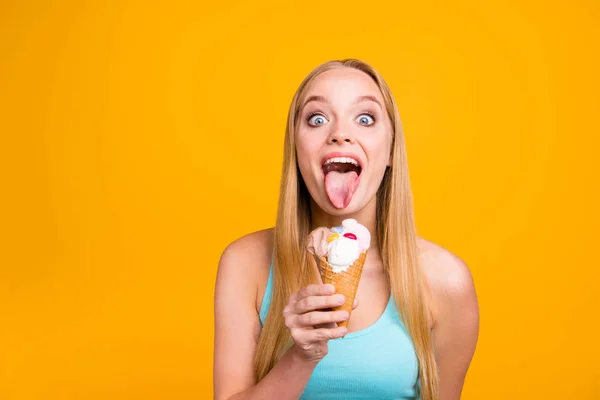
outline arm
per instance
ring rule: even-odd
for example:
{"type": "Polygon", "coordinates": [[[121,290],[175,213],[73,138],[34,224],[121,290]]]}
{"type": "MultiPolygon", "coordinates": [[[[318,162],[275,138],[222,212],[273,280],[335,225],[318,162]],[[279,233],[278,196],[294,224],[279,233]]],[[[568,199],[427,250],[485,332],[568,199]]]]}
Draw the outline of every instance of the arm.
{"type": "Polygon", "coordinates": [[[227,399],[232,400],[271,399],[299,399],[304,390],[317,363],[308,361],[299,356],[296,347],[292,346],[269,373],[257,384],[227,399]]]}
{"type": "Polygon", "coordinates": [[[299,399],[319,359],[307,357],[315,346],[315,339],[319,334],[322,340],[342,336],[346,332],[339,328],[331,329],[314,329],[309,333],[300,325],[312,314],[312,323],[323,323],[341,320],[336,312],[299,314],[312,310],[315,306],[326,307],[336,304],[331,302],[335,296],[317,296],[325,285],[312,285],[289,299],[293,306],[293,312],[288,312],[289,326],[297,332],[296,337],[307,339],[298,341],[289,349],[270,372],[259,382],[255,382],[253,362],[261,326],[255,305],[258,285],[255,271],[259,271],[260,266],[253,265],[253,260],[262,260],[266,257],[256,254],[257,244],[252,242],[250,238],[245,237],[229,245],[220,259],[215,292],[214,398],[218,400],[237,400],[273,398],[282,399],[299,399]]]}
{"type": "Polygon", "coordinates": [[[466,375],[477,344],[479,324],[479,315],[477,298],[471,274],[465,263],[455,255],[447,255],[439,260],[444,263],[442,279],[438,280],[435,297],[436,301],[436,319],[434,327],[434,339],[435,355],[438,366],[440,381],[440,400],[459,400],[466,375]]]}

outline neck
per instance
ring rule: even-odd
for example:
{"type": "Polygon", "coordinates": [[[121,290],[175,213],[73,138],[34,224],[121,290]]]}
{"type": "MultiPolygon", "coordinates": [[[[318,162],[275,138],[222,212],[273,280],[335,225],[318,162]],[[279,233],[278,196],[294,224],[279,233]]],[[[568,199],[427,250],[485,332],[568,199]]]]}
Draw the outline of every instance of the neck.
{"type": "Polygon", "coordinates": [[[371,243],[369,253],[378,253],[378,241],[376,227],[376,197],[372,197],[374,198],[362,209],[354,213],[346,214],[340,216],[329,214],[323,210],[311,199],[311,217],[312,223],[311,230],[320,227],[327,227],[340,226],[344,219],[352,218],[356,220],[367,228],[371,234],[371,243]]]}

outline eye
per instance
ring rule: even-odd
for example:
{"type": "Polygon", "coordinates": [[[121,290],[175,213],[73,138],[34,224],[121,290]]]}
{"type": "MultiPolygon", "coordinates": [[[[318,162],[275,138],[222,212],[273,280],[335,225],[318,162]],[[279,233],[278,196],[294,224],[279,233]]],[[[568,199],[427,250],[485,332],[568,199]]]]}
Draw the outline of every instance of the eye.
{"type": "Polygon", "coordinates": [[[360,124],[368,126],[373,124],[375,121],[374,117],[368,113],[362,113],[357,119],[357,120],[360,124]]]}
{"type": "Polygon", "coordinates": [[[309,125],[313,126],[317,126],[325,124],[327,120],[323,115],[319,114],[310,114],[307,118],[309,125]]]}

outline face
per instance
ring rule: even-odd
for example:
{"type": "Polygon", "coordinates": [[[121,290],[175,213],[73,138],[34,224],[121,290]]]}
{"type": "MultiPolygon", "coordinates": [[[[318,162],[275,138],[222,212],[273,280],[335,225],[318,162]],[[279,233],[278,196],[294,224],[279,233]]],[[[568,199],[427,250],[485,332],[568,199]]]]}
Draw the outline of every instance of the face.
{"type": "Polygon", "coordinates": [[[319,74],[309,85],[301,101],[295,140],[299,169],[313,199],[321,209],[332,215],[352,214],[361,210],[374,199],[387,166],[391,166],[392,124],[385,109],[383,98],[375,82],[365,73],[353,68],[337,68],[319,74]]]}

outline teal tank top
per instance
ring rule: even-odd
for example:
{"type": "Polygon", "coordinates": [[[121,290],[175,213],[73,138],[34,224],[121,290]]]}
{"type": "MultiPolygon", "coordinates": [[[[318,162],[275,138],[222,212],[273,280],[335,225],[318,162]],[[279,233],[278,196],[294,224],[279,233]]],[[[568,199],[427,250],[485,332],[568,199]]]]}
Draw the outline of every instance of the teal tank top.
{"type": "MultiPolygon", "coordinates": [[[[418,399],[418,363],[412,342],[397,312],[394,300],[391,296],[383,313],[375,323],[362,330],[348,333],[344,338],[333,339],[328,341],[328,353],[316,366],[300,400],[331,400],[343,399],[347,400],[372,399],[418,399]]],[[[270,306],[273,282],[273,265],[271,264],[269,276],[260,311],[260,323],[264,324],[270,306]]]]}

